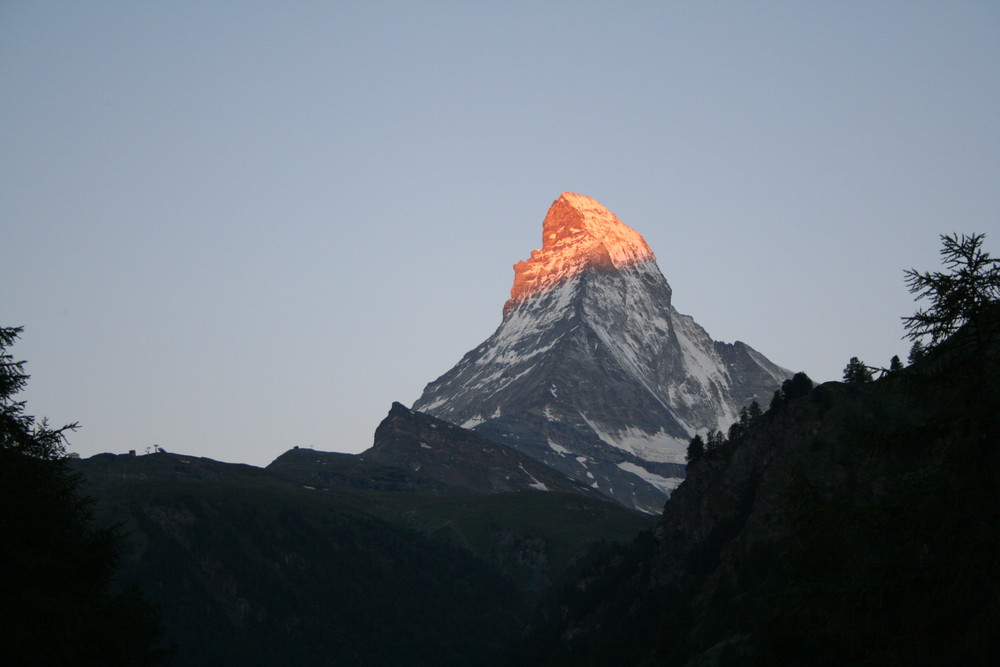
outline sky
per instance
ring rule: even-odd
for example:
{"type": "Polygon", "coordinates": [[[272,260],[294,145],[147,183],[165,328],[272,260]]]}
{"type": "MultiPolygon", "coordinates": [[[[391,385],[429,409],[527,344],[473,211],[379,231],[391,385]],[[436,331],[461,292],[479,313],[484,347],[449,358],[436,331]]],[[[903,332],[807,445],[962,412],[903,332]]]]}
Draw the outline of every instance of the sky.
{"type": "Polygon", "coordinates": [[[13,355],[28,362],[27,412],[57,424],[80,421],[68,448],[82,455],[152,448],[263,466],[293,446],[354,453],[370,447],[374,430],[395,400],[410,406],[424,387],[497,329],[513,278],[512,265],[540,246],[546,209],[565,190],[594,197],[645,237],[673,291],[673,304],[720,341],[745,341],[775,362],[819,381],[838,380],[850,356],[883,367],[909,350],[900,319],[917,308],[902,279],[905,268],[939,269],[939,233],[986,233],[986,250],[1000,256],[1000,2],[879,2],[18,2],[0,1],[0,326],[24,326],[13,355]]]}

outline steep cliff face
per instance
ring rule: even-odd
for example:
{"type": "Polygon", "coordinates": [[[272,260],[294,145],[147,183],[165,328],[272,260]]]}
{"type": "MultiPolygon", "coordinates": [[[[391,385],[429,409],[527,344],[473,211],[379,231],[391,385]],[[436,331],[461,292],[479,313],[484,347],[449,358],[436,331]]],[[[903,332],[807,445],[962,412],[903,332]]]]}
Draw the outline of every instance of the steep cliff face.
{"type": "Polygon", "coordinates": [[[671,290],[644,238],[592,198],[565,192],[552,205],[543,223],[543,245],[526,260],[515,265],[515,280],[499,329],[443,376],[428,384],[413,408],[477,431],[542,461],[627,506],[658,513],[671,490],[682,480],[686,445],[694,433],[726,428],[736,419],[739,409],[755,399],[764,404],[788,373],[745,344],[717,344],[691,317],[679,314],[671,304],[671,290]]]}
{"type": "Polygon", "coordinates": [[[563,600],[563,614],[549,633],[541,664],[603,665],[780,665],[988,664],[1000,646],[995,630],[1000,622],[1000,471],[1000,344],[981,354],[963,346],[869,385],[828,383],[769,411],[740,437],[690,464],[686,481],[674,492],[654,533],[595,562],[563,600]]]}

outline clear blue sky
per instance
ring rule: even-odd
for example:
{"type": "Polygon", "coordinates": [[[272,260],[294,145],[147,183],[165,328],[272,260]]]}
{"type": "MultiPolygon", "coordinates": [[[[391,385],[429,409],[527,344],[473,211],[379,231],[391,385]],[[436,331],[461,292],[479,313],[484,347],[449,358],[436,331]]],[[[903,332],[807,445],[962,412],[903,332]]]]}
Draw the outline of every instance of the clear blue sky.
{"type": "Polygon", "coordinates": [[[29,361],[28,412],[82,424],[70,448],[84,455],[150,447],[263,465],[294,445],[351,453],[363,450],[394,399],[410,405],[423,388],[497,328],[513,276],[511,265],[540,245],[541,222],[549,205],[564,189],[595,197],[645,236],[674,291],[674,304],[722,341],[744,340],[780,364],[819,380],[838,379],[851,355],[877,365],[907,353],[899,318],[915,309],[901,277],[905,267],[937,268],[940,232],[986,232],[988,250],[1000,255],[1000,2],[973,2],[0,2],[0,324],[26,326],[14,354],[29,361]]]}

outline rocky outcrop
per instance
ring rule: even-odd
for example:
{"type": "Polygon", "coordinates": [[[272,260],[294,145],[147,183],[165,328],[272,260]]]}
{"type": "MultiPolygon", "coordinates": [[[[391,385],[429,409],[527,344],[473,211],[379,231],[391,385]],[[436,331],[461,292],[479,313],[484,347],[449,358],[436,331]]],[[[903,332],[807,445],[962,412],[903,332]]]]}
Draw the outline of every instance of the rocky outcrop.
{"type": "Polygon", "coordinates": [[[389,413],[376,430],[373,447],[360,454],[361,461],[393,466],[411,471],[423,478],[440,482],[452,488],[481,493],[500,493],[529,490],[578,492],[587,495],[597,495],[590,489],[528,457],[472,431],[409,409],[397,402],[393,404],[389,413]]]}

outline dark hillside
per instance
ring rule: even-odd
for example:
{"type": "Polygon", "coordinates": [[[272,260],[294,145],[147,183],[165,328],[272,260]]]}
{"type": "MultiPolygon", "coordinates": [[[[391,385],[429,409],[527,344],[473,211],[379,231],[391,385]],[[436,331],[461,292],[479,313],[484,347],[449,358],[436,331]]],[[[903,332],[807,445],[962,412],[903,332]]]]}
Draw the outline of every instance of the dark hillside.
{"type": "MultiPolygon", "coordinates": [[[[308,664],[369,665],[407,664],[422,665],[473,664],[481,652],[497,648],[519,628],[524,602],[504,578],[470,553],[443,542],[424,539],[415,531],[380,520],[335,497],[324,497],[303,486],[279,483],[258,472],[237,469],[232,476],[215,479],[183,478],[138,480],[112,488],[91,488],[108,520],[123,521],[130,535],[119,576],[123,582],[138,584],[152,602],[161,607],[167,639],[178,646],[176,665],[240,665],[308,664]]],[[[190,470],[207,463],[162,453],[120,462],[119,469],[161,459],[190,470]]]]}
{"type": "MultiPolygon", "coordinates": [[[[265,469],[167,453],[133,456],[99,455],[74,464],[86,477],[85,491],[97,498],[100,524],[122,523],[126,537],[118,584],[135,584],[161,609],[166,640],[177,647],[177,665],[314,665],[484,665],[521,636],[536,603],[567,568],[600,541],[629,540],[652,520],[599,498],[576,494],[528,490],[491,494],[455,487],[419,471],[365,460],[357,456],[294,449],[265,469]]],[[[435,439],[434,446],[444,449],[449,443],[435,439]]]]}
{"type": "Polygon", "coordinates": [[[527,663],[559,665],[990,665],[1000,647],[1000,332],[995,311],[977,330],[963,329],[920,362],[873,383],[821,385],[799,397],[780,402],[741,435],[689,465],[687,481],[673,494],[654,533],[597,559],[562,598],[563,606],[555,621],[537,633],[527,663]]]}

